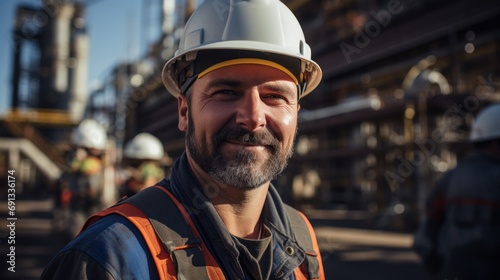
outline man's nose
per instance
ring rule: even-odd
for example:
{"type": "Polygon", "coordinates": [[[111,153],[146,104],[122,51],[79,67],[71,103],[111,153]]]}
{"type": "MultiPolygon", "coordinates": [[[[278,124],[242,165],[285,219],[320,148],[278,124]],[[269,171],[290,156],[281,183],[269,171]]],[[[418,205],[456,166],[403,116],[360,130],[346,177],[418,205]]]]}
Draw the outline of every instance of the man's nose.
{"type": "Polygon", "coordinates": [[[261,99],[259,92],[255,89],[246,93],[244,97],[238,105],[236,117],[237,126],[238,125],[245,127],[247,130],[252,131],[266,126],[266,116],[265,109],[266,111],[266,106],[261,99]]]}

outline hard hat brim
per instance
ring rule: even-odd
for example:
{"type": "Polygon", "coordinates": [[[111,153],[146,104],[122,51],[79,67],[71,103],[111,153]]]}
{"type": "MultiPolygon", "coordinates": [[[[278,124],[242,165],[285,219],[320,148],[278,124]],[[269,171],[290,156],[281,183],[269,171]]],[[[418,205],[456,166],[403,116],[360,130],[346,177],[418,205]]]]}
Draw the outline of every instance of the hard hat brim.
{"type": "Polygon", "coordinates": [[[162,72],[162,82],[169,93],[175,97],[177,97],[181,91],[177,83],[173,78],[175,76],[172,72],[174,63],[181,59],[184,59],[188,61],[196,59],[197,53],[202,50],[241,50],[277,54],[298,59],[301,61],[303,72],[308,72],[307,86],[306,90],[302,93],[301,98],[313,91],[321,81],[322,73],[321,69],[317,63],[309,59],[305,59],[303,55],[299,54],[293,55],[289,49],[280,48],[275,45],[263,42],[245,41],[223,41],[210,44],[206,44],[196,48],[189,49],[181,53],[176,55],[165,63],[162,72]]]}

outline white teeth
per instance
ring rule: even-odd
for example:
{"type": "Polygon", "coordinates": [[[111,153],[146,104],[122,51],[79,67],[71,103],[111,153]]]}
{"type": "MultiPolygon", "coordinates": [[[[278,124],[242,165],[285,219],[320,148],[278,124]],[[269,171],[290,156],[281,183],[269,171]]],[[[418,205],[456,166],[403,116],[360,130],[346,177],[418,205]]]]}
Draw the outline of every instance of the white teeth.
{"type": "Polygon", "coordinates": [[[243,141],[245,142],[249,142],[250,140],[250,136],[251,135],[247,134],[243,136],[243,141]]]}

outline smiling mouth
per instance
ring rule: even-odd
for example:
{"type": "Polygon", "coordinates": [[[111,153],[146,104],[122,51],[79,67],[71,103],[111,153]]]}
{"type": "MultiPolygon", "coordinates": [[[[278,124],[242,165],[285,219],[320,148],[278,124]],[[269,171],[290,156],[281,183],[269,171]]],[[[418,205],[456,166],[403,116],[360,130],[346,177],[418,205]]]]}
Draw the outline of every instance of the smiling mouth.
{"type": "Polygon", "coordinates": [[[272,145],[268,145],[261,143],[232,140],[227,140],[226,143],[228,144],[236,146],[234,147],[239,147],[238,150],[244,151],[244,150],[257,152],[258,151],[265,151],[268,153],[273,154],[274,149],[272,145]]]}
{"type": "Polygon", "coordinates": [[[233,140],[229,140],[226,142],[233,144],[244,146],[256,146],[269,147],[269,145],[267,145],[259,143],[252,142],[246,141],[239,141],[233,140]]]}
{"type": "Polygon", "coordinates": [[[225,143],[229,145],[238,146],[242,150],[257,150],[262,148],[266,150],[272,154],[278,149],[277,144],[275,140],[269,132],[267,133],[263,132],[255,133],[250,132],[240,129],[235,128],[230,130],[231,129],[224,130],[217,134],[214,140],[215,146],[225,143]]]}

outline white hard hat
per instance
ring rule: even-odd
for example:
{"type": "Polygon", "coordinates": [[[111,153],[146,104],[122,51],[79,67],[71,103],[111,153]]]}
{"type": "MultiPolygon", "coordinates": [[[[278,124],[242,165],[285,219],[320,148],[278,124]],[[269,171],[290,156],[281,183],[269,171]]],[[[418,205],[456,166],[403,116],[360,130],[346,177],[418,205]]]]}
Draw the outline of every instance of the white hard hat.
{"type": "Polygon", "coordinates": [[[318,64],[311,60],[311,50],[305,39],[301,26],[295,16],[281,1],[275,0],[207,0],[194,12],[186,24],[176,54],[163,66],[162,79],[165,86],[170,93],[175,96],[187,89],[196,79],[200,73],[210,67],[229,61],[233,64],[262,64],[278,68],[294,76],[299,88],[299,94],[303,97],[312,91],[320,83],[322,72],[318,64]]]}
{"type": "Polygon", "coordinates": [[[481,111],[477,116],[475,120],[472,125],[470,136],[470,142],[478,142],[492,140],[496,139],[500,139],[500,104],[494,104],[496,105],[491,105],[481,111]]]}
{"type": "Polygon", "coordinates": [[[105,150],[106,146],[107,136],[105,129],[98,123],[92,119],[84,119],[77,127],[73,132],[71,136],[71,140],[73,144],[83,147],[88,148],[92,148],[100,150],[105,150]]]}
{"type": "Polygon", "coordinates": [[[163,158],[164,154],[163,146],[160,140],[154,136],[148,133],[140,133],[133,138],[125,147],[124,156],[131,159],[143,159],[160,160],[163,158]]]}

